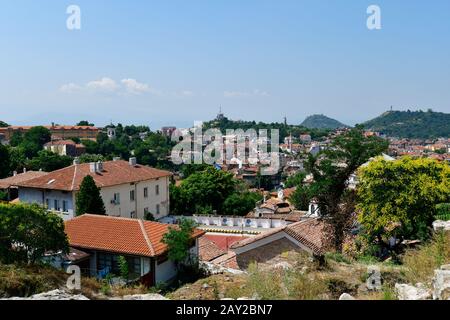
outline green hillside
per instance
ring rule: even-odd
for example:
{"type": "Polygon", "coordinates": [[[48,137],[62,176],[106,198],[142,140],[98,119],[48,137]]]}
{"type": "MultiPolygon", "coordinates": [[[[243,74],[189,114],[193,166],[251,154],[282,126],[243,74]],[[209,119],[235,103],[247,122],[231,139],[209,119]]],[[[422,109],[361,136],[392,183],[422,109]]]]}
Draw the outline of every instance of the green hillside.
{"type": "Polygon", "coordinates": [[[363,124],[366,128],[382,132],[389,136],[405,138],[427,138],[450,137],[450,114],[446,113],[427,111],[411,111],[389,111],[384,113],[378,117],[366,122],[363,124]]]}
{"type": "Polygon", "coordinates": [[[303,121],[301,125],[308,128],[315,129],[335,129],[340,128],[347,127],[346,125],[334,119],[328,117],[324,115],[312,115],[310,116],[309,116],[303,121]]]}

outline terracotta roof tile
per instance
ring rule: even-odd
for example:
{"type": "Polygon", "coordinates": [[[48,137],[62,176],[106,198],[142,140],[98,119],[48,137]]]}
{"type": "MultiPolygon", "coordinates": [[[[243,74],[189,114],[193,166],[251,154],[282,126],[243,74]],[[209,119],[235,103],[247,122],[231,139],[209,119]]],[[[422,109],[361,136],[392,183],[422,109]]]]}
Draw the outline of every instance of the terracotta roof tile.
{"type": "Polygon", "coordinates": [[[203,236],[199,238],[199,257],[201,261],[210,261],[220,256],[224,255],[227,252],[218,247],[217,244],[212,241],[205,236],[203,236]]]}
{"type": "MultiPolygon", "coordinates": [[[[177,226],[135,219],[105,216],[88,214],[85,214],[65,222],[65,230],[69,240],[70,246],[83,249],[90,249],[111,252],[122,254],[152,257],[166,253],[167,247],[162,241],[163,235],[170,229],[177,226]]],[[[192,238],[197,238],[203,235],[204,231],[196,228],[192,238]]]]}
{"type": "Polygon", "coordinates": [[[312,218],[297,222],[289,225],[285,227],[285,232],[292,237],[310,249],[315,253],[313,254],[322,255],[325,251],[325,245],[323,240],[325,224],[321,219],[312,218]]]}
{"type": "Polygon", "coordinates": [[[149,180],[170,176],[173,174],[171,172],[157,169],[142,165],[131,166],[127,161],[121,160],[109,161],[103,163],[103,171],[96,173],[90,172],[90,163],[77,164],[58,170],[49,173],[45,176],[23,182],[18,185],[21,187],[25,187],[45,189],[69,191],[74,191],[78,190],[84,177],[91,175],[94,179],[97,186],[101,188],[104,187],[149,180]]]}
{"type": "Polygon", "coordinates": [[[229,249],[235,249],[244,247],[259,240],[263,239],[280,232],[284,232],[311,250],[314,254],[321,255],[325,252],[325,246],[323,242],[324,228],[324,224],[322,220],[314,218],[309,218],[283,227],[275,228],[269,231],[262,233],[257,236],[246,239],[233,244],[229,249]]]}
{"type": "Polygon", "coordinates": [[[21,173],[14,176],[3,179],[0,180],[0,189],[6,189],[11,187],[12,186],[16,186],[20,183],[22,183],[26,181],[40,177],[42,177],[48,174],[47,172],[37,171],[29,171],[25,173],[21,173]]]}

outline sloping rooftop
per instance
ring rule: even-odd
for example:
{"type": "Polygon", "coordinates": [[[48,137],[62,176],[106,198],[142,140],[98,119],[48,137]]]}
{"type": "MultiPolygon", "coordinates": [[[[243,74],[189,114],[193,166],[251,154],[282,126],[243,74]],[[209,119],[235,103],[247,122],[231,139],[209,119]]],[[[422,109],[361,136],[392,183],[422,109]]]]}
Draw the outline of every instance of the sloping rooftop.
{"type": "Polygon", "coordinates": [[[262,233],[257,236],[248,238],[244,240],[237,242],[230,246],[230,249],[234,249],[241,248],[280,232],[284,232],[311,250],[314,254],[321,255],[325,252],[325,245],[323,241],[324,229],[324,224],[322,220],[314,218],[310,218],[282,227],[276,228],[266,232],[262,233]]]}
{"type": "Polygon", "coordinates": [[[138,164],[134,166],[130,165],[128,161],[121,160],[111,161],[103,162],[103,170],[100,172],[90,172],[90,163],[77,164],[58,170],[51,172],[44,176],[22,182],[17,185],[20,187],[24,187],[44,189],[70,191],[78,191],[83,178],[90,174],[93,177],[96,184],[99,188],[129,183],[133,183],[165,177],[173,175],[168,171],[161,170],[138,164]]]}
{"type": "Polygon", "coordinates": [[[220,249],[218,245],[209,239],[205,236],[203,236],[199,238],[199,257],[201,261],[210,261],[220,256],[224,255],[227,251],[220,249]]]}
{"type": "MultiPolygon", "coordinates": [[[[162,241],[163,236],[169,229],[177,226],[135,219],[85,214],[65,222],[65,230],[68,237],[70,246],[77,248],[105,251],[121,254],[151,257],[159,256],[166,252],[167,247],[162,241]]],[[[194,230],[193,238],[197,238],[203,235],[205,232],[199,229],[194,230]]]]}
{"type": "Polygon", "coordinates": [[[47,172],[37,171],[28,171],[24,173],[17,174],[13,176],[3,179],[0,180],[0,189],[7,189],[11,187],[16,186],[21,183],[40,177],[42,177],[48,174],[47,172]]]}

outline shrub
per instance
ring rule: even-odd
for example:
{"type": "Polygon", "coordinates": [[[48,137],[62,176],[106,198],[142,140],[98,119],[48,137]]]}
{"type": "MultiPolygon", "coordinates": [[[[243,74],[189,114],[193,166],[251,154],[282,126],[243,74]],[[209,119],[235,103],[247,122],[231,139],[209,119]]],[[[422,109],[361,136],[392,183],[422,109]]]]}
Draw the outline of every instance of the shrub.
{"type": "Polygon", "coordinates": [[[439,232],[434,235],[432,240],[417,249],[409,250],[406,252],[403,258],[403,263],[405,267],[405,276],[408,281],[414,284],[420,282],[427,282],[433,277],[433,271],[441,266],[441,265],[450,263],[450,232],[439,232]]]}

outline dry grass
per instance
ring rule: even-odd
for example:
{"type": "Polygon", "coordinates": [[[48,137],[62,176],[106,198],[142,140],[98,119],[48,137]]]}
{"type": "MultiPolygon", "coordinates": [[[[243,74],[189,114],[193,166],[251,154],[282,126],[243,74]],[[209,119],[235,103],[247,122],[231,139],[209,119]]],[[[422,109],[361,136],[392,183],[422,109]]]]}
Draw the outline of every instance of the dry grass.
{"type": "Polygon", "coordinates": [[[405,271],[405,277],[407,281],[413,284],[420,283],[428,283],[434,275],[434,270],[439,268],[441,265],[450,263],[450,232],[441,232],[434,235],[433,239],[428,243],[415,250],[410,250],[406,252],[403,258],[403,263],[405,271]]]}
{"type": "Polygon", "coordinates": [[[12,296],[27,297],[39,293],[55,289],[65,284],[68,275],[61,271],[47,266],[28,266],[6,265],[0,264],[0,297],[14,297],[12,296]]]}

